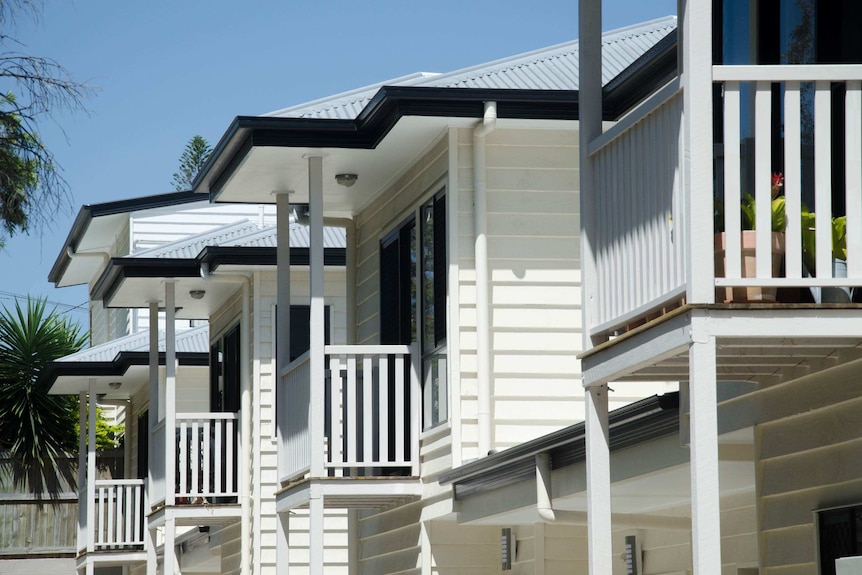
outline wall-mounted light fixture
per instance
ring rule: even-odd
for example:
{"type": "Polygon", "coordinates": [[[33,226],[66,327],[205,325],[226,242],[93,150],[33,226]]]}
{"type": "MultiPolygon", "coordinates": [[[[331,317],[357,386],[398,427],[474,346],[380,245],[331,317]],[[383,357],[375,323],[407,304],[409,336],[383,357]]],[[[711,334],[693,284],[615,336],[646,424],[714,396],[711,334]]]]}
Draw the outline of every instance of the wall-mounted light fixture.
{"type": "Polygon", "coordinates": [[[341,173],[335,175],[335,179],[338,184],[344,187],[350,187],[354,185],[358,179],[358,175],[354,173],[341,173]]]}
{"type": "Polygon", "coordinates": [[[641,575],[642,571],[642,566],[641,547],[637,540],[637,535],[630,535],[625,537],[625,551],[626,575],[641,575]]]}
{"type": "Polygon", "coordinates": [[[501,570],[507,571],[512,569],[512,564],[515,553],[515,544],[511,528],[503,528],[501,534],[501,570]]]}

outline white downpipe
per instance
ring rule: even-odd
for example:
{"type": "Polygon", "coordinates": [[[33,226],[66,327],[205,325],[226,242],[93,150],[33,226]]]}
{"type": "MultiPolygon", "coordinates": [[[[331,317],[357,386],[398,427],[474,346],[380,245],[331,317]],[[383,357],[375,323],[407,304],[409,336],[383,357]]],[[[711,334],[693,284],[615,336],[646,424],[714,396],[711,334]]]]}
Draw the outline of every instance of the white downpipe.
{"type": "Polygon", "coordinates": [[[487,192],[486,169],[486,136],[496,129],[497,110],[495,102],[485,102],[485,109],[482,123],[476,126],[473,132],[474,219],[475,235],[476,300],[477,318],[477,353],[478,451],[480,457],[484,457],[491,449],[491,391],[490,371],[491,367],[490,354],[490,316],[488,259],[487,242],[487,192]]]}
{"type": "Polygon", "coordinates": [[[536,479],[537,501],[537,512],[542,521],[550,523],[556,522],[557,519],[552,506],[551,481],[551,467],[550,454],[546,453],[536,454],[536,479]]]}
{"type": "MultiPolygon", "coordinates": [[[[261,336],[260,313],[254,313],[253,367],[252,380],[258,384],[253,386],[252,395],[252,421],[259,423],[252,426],[252,461],[256,462],[258,470],[261,466],[261,435],[260,390],[261,372],[260,368],[261,348],[261,336]]],[[[260,539],[261,527],[261,498],[262,482],[261,473],[256,471],[252,484],[252,492],[251,512],[253,519],[253,544],[251,560],[253,565],[260,565],[262,548],[260,539]]],[[[254,302],[261,302],[260,283],[260,274],[256,272],[254,276],[254,302]]],[[[261,219],[263,219],[263,210],[261,206],[261,219]]],[[[273,384],[276,380],[273,373],[273,384]]]]}
{"type": "Polygon", "coordinates": [[[242,517],[241,526],[241,574],[247,575],[251,574],[252,542],[252,509],[249,477],[253,467],[250,462],[251,446],[250,437],[252,426],[251,382],[249,376],[249,355],[251,310],[250,295],[250,278],[245,275],[211,275],[207,264],[201,264],[201,277],[208,281],[224,283],[238,283],[242,285],[242,300],[240,346],[243,355],[240,365],[241,418],[240,423],[240,433],[241,439],[240,458],[243,463],[239,477],[239,497],[242,517]]]}

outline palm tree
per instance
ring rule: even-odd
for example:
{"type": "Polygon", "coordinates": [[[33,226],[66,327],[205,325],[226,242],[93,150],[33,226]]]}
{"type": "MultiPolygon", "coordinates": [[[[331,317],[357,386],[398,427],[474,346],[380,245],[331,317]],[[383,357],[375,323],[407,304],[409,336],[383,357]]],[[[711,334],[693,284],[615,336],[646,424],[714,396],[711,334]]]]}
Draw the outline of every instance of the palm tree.
{"type": "Polygon", "coordinates": [[[46,363],[82,349],[87,337],[80,333],[80,327],[54,309],[48,310],[46,299],[32,299],[28,297],[25,309],[17,299],[12,309],[3,306],[0,316],[0,444],[6,449],[15,465],[13,477],[15,485],[27,487],[39,500],[44,492],[55,498],[59,489],[59,479],[65,479],[73,486],[75,482],[74,473],[70,466],[57,466],[59,459],[76,450],[75,417],[76,398],[69,396],[48,395],[47,385],[38,378],[46,363]]]}

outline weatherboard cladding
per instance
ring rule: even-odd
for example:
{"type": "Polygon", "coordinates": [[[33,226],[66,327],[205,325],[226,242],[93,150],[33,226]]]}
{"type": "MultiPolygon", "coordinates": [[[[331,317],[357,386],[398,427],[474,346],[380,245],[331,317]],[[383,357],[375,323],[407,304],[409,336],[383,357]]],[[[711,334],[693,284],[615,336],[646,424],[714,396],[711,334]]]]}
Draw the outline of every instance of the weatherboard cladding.
{"type": "MultiPolygon", "coordinates": [[[[57,362],[112,362],[120,352],[145,352],[149,350],[149,331],[143,331],[120,338],[59,358],[57,362]]],[[[195,328],[176,331],[176,352],[181,353],[207,353],[209,349],[209,326],[203,326],[195,328]]],[[[165,351],[165,330],[159,330],[159,351],[165,351]]]]}
{"type": "MultiPolygon", "coordinates": [[[[306,118],[355,119],[381,87],[388,86],[538,90],[578,90],[578,76],[579,42],[575,40],[570,42],[443,74],[417,73],[364,87],[330,97],[275,111],[264,116],[306,118]]],[[[669,33],[676,29],[676,16],[663,18],[607,32],[603,36],[603,85],[610,81],[669,33]]]]}
{"type": "MultiPolygon", "coordinates": [[[[233,247],[277,247],[277,234],[275,226],[260,226],[248,220],[242,220],[172,243],[134,253],[133,257],[142,258],[192,259],[198,256],[204,248],[212,246],[233,247]]],[[[298,224],[291,224],[290,241],[291,247],[306,248],[310,246],[309,227],[298,224]]],[[[324,248],[343,248],[346,243],[345,233],[342,228],[324,227],[324,248]]]]}

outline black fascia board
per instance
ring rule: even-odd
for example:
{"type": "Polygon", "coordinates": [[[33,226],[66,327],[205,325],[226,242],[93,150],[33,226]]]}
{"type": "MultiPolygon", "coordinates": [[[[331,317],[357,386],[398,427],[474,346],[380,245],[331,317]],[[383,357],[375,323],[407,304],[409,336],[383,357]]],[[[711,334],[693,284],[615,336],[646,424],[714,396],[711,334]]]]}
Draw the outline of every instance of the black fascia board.
{"type": "MultiPolygon", "coordinates": [[[[453,484],[456,499],[461,499],[530,478],[535,476],[535,455],[549,453],[553,470],[585,461],[585,426],[582,422],[462,466],[441,475],[439,481],[441,485],[453,484]]],[[[679,395],[677,391],[659,396],[653,396],[613,411],[609,415],[610,450],[615,451],[679,432],[679,395]]]]}
{"type": "Polygon", "coordinates": [[[92,299],[97,301],[110,299],[115,293],[124,278],[163,278],[200,277],[200,271],[199,264],[193,259],[145,258],[116,257],[111,259],[92,290],[92,299]]]}
{"type": "Polygon", "coordinates": [[[180,205],[206,199],[191,191],[179,191],[163,194],[139,197],[94,204],[86,204],[81,207],[73,223],[69,233],[48,275],[48,281],[56,284],[66,271],[71,260],[67,253],[67,247],[76,251],[93,218],[97,217],[127,213],[134,211],[180,205]]]}
{"type": "MultiPolygon", "coordinates": [[[[202,264],[206,264],[212,272],[222,265],[250,265],[273,266],[277,265],[276,248],[264,246],[207,246],[194,258],[150,258],[118,257],[112,258],[93,289],[93,300],[109,300],[116,292],[124,279],[129,278],[191,278],[200,277],[202,264]]],[[[324,248],[324,266],[346,266],[346,248],[324,248]]],[[[293,247],[291,250],[290,265],[305,266],[310,264],[309,248],[293,247]]]]}
{"type": "MultiPolygon", "coordinates": [[[[209,246],[204,248],[196,258],[199,263],[207,265],[212,272],[222,265],[249,265],[272,266],[277,265],[277,248],[256,246],[249,247],[237,246],[209,246]]],[[[346,248],[324,248],[324,266],[346,266],[346,248]]],[[[308,247],[290,247],[290,266],[305,266],[310,265],[310,253],[308,247]]]]}
{"type": "MultiPolygon", "coordinates": [[[[58,378],[66,376],[89,376],[94,377],[123,376],[128,370],[130,366],[149,365],[149,352],[143,351],[120,351],[112,361],[56,361],[48,362],[40,376],[40,381],[49,387],[55,383],[58,378]]],[[[177,352],[176,354],[179,365],[186,366],[209,366],[209,352],[177,352]]],[[[159,354],[159,365],[166,365],[166,354],[162,350],[159,354]]]]}
{"type": "Polygon", "coordinates": [[[603,114],[606,120],[615,120],[625,114],[659,87],[665,84],[676,76],[678,72],[677,30],[674,29],[610,81],[603,87],[603,114]]]}
{"type": "Polygon", "coordinates": [[[253,147],[295,147],[361,149],[374,149],[403,116],[471,118],[481,119],[484,113],[484,101],[496,101],[498,118],[577,120],[577,92],[572,90],[534,90],[383,86],[355,119],[335,119],[239,116],[233,122],[194,183],[196,192],[208,192],[211,201],[215,200],[220,191],[253,147]],[[227,158],[216,157],[219,152],[228,154],[227,158]]]}
{"type": "MultiPolygon", "coordinates": [[[[497,103],[497,117],[503,119],[579,120],[579,96],[577,90],[538,90],[409,86],[382,86],[355,119],[341,119],[239,116],[231,123],[193,184],[195,192],[208,193],[212,202],[254,146],[364,149],[374,149],[403,116],[478,118],[483,117],[485,100],[497,103]]],[[[603,119],[607,121],[617,120],[633,106],[677,73],[677,33],[672,31],[622,72],[603,89],[603,119]]]]}

